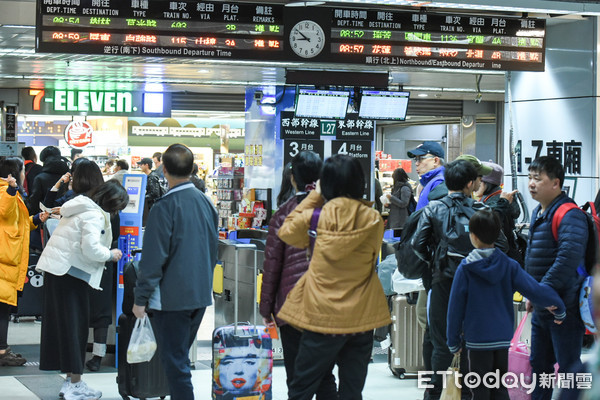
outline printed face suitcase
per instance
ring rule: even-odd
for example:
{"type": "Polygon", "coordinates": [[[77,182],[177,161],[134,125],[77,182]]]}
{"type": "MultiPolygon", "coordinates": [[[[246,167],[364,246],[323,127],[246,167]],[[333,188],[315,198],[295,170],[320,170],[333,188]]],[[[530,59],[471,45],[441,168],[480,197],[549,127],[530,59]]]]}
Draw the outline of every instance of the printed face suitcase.
{"type": "Polygon", "coordinates": [[[216,400],[230,400],[253,399],[268,400],[272,398],[271,390],[273,357],[271,339],[264,326],[234,326],[216,328],[213,337],[213,361],[212,398],[216,400]]]}
{"type": "Polygon", "coordinates": [[[127,349],[136,317],[132,315],[121,314],[119,318],[118,337],[118,364],[117,381],[119,393],[124,399],[129,399],[128,395],[141,399],[159,397],[163,398],[169,394],[169,390],[167,378],[161,362],[159,352],[156,352],[152,359],[148,362],[132,364],[127,363],[127,349]]]}
{"type": "Polygon", "coordinates": [[[389,367],[393,374],[401,379],[405,377],[405,373],[416,373],[424,368],[422,349],[424,331],[419,325],[414,301],[406,295],[395,295],[392,300],[392,345],[389,349],[388,354],[389,367]]]}
{"type": "MultiPolygon", "coordinates": [[[[234,324],[216,328],[213,334],[213,360],[212,399],[217,400],[270,400],[272,396],[271,391],[273,358],[272,341],[264,326],[244,324],[238,324],[238,312],[239,274],[238,267],[240,250],[248,251],[252,249],[256,250],[255,245],[236,244],[235,249],[235,255],[234,262],[235,266],[234,277],[235,285],[233,293],[234,301],[234,324]]],[[[256,299],[256,285],[254,285],[254,293],[252,299],[256,299]]],[[[256,263],[254,263],[254,276],[256,276],[256,263]]],[[[256,310],[254,310],[254,321],[256,321],[256,310]]]]}

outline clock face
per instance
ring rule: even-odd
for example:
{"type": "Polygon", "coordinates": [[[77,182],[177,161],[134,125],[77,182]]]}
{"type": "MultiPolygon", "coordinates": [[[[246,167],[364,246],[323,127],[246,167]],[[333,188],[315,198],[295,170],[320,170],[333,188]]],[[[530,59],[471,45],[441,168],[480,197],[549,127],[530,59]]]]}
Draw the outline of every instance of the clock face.
{"type": "Polygon", "coordinates": [[[325,35],[323,29],[316,22],[309,20],[299,21],[292,29],[289,37],[291,49],[299,56],[305,58],[311,58],[317,56],[323,49],[325,45],[325,35]]]}

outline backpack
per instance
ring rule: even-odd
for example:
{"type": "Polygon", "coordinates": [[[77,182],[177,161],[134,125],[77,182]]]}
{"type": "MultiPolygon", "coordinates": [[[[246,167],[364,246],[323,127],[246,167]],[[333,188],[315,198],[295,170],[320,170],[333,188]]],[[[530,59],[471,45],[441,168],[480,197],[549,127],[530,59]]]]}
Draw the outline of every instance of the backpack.
{"type": "Polygon", "coordinates": [[[558,229],[563,217],[565,216],[567,212],[575,208],[579,209],[585,214],[588,227],[588,237],[583,268],[579,267],[578,272],[585,277],[579,290],[579,306],[581,318],[587,330],[592,333],[596,333],[596,327],[594,322],[592,304],[592,290],[594,269],[599,262],[600,248],[600,220],[593,202],[588,202],[580,208],[575,203],[565,203],[559,206],[554,215],[552,221],[552,233],[555,240],[558,241],[558,229]]]}
{"type": "MultiPolygon", "coordinates": [[[[439,257],[434,257],[441,260],[439,267],[441,273],[444,277],[453,278],[456,271],[461,261],[474,249],[469,237],[469,222],[471,218],[477,210],[476,208],[465,206],[461,200],[455,200],[449,197],[445,197],[439,200],[449,208],[449,215],[445,232],[435,252],[445,256],[439,257]]],[[[487,207],[480,203],[479,203],[483,207],[487,207]]]]}
{"type": "Polygon", "coordinates": [[[425,208],[422,208],[409,215],[405,222],[402,233],[400,242],[396,244],[396,248],[395,252],[398,270],[406,279],[415,279],[422,278],[429,268],[429,263],[421,259],[413,250],[411,242],[416,230],[422,213],[425,208]]]}
{"type": "Polygon", "coordinates": [[[588,228],[588,239],[586,244],[585,259],[584,263],[585,273],[584,275],[591,275],[595,265],[599,263],[600,250],[600,238],[599,234],[600,230],[600,218],[598,217],[594,203],[590,202],[585,203],[580,209],[575,203],[568,202],[559,206],[554,214],[552,221],[552,233],[555,241],[558,241],[558,229],[561,222],[566,213],[575,208],[579,209],[585,214],[588,228]]]}
{"type": "Polygon", "coordinates": [[[407,208],[408,214],[409,216],[416,211],[417,202],[412,194],[411,194],[407,208]]]}

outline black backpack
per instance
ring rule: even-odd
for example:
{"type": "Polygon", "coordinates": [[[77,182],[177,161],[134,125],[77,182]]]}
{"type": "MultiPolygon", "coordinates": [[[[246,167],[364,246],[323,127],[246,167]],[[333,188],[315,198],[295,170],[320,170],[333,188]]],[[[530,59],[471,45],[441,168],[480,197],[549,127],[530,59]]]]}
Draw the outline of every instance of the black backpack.
{"type": "MultiPolygon", "coordinates": [[[[463,204],[461,197],[457,199],[446,197],[439,200],[449,208],[449,215],[447,219],[447,225],[443,236],[435,251],[434,259],[440,260],[439,269],[443,277],[453,278],[460,262],[474,249],[469,237],[469,220],[478,209],[463,204]]],[[[484,209],[487,206],[476,202],[484,209]]]]}
{"type": "Polygon", "coordinates": [[[400,241],[396,246],[396,250],[395,252],[398,266],[398,270],[406,279],[418,279],[423,277],[427,272],[429,268],[429,264],[421,259],[414,251],[411,242],[416,230],[424,208],[422,208],[410,214],[406,220],[403,228],[400,241]]]}
{"type": "Polygon", "coordinates": [[[414,213],[416,209],[417,203],[413,195],[411,194],[407,208],[408,213],[409,217],[412,213],[414,213]]]}

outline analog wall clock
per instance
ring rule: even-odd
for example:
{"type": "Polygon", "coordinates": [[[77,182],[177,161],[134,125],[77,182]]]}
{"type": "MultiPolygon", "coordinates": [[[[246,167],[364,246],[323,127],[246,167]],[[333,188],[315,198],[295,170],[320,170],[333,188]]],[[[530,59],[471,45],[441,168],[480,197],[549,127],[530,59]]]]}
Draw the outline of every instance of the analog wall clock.
{"type": "Polygon", "coordinates": [[[299,56],[305,58],[311,58],[316,56],[321,53],[325,45],[325,35],[323,30],[320,25],[313,21],[309,20],[304,20],[295,24],[290,33],[289,37],[291,49],[299,56]]]}

